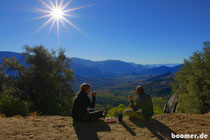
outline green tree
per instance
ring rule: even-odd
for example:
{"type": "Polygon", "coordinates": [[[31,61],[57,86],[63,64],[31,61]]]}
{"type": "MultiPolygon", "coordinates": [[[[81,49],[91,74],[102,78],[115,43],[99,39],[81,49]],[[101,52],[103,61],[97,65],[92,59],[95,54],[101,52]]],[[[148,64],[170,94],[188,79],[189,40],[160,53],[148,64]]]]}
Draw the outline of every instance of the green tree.
{"type": "Polygon", "coordinates": [[[180,102],[178,106],[178,111],[182,112],[191,113],[205,113],[209,111],[210,109],[210,42],[206,42],[205,41],[203,50],[201,51],[194,52],[193,56],[191,56],[188,60],[184,60],[184,64],[182,66],[180,71],[175,74],[175,80],[172,86],[173,86],[173,92],[176,92],[181,98],[180,102]]]}
{"type": "MultiPolygon", "coordinates": [[[[11,96],[15,97],[22,101],[30,102],[31,106],[31,111],[36,111],[40,114],[45,115],[69,115],[71,111],[72,99],[74,95],[72,86],[69,82],[74,81],[74,75],[73,71],[70,66],[70,59],[66,57],[64,53],[65,52],[62,48],[57,52],[53,50],[49,51],[40,45],[41,46],[32,47],[26,46],[24,47],[25,51],[22,53],[24,61],[21,63],[15,58],[11,58],[3,60],[3,64],[0,71],[2,76],[5,77],[3,81],[4,82],[4,86],[3,90],[14,88],[18,88],[18,92],[10,92],[11,96]],[[5,73],[9,74],[6,76],[5,75],[5,73]]],[[[17,91],[16,89],[12,91],[17,91]]]]}

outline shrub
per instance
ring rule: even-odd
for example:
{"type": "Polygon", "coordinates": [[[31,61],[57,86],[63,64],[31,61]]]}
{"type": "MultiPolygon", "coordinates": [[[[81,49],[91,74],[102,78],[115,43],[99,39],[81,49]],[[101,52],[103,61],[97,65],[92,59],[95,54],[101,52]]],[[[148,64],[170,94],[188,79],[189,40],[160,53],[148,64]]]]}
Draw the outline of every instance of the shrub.
{"type": "Polygon", "coordinates": [[[19,99],[12,96],[11,96],[4,94],[2,96],[1,94],[0,103],[0,113],[4,114],[8,117],[16,115],[20,115],[23,116],[28,115],[29,111],[29,104],[27,102],[21,101],[19,99]]]}
{"type": "Polygon", "coordinates": [[[156,114],[162,114],[163,113],[163,109],[166,102],[164,98],[160,97],[153,97],[152,99],[153,103],[153,107],[155,115],[156,114]]]}
{"type": "Polygon", "coordinates": [[[117,117],[119,113],[124,113],[124,111],[128,108],[122,104],[121,104],[117,107],[115,107],[109,110],[107,116],[108,117],[117,117]]]}

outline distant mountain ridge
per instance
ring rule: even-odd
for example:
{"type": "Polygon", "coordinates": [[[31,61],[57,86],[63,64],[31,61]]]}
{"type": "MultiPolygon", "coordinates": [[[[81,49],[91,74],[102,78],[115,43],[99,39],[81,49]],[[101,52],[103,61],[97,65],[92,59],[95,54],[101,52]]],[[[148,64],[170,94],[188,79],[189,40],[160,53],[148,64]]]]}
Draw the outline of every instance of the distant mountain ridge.
{"type": "MultiPolygon", "coordinates": [[[[77,76],[86,77],[116,77],[120,76],[137,75],[155,75],[167,72],[173,73],[179,70],[180,65],[174,67],[164,66],[164,64],[161,66],[155,67],[148,65],[144,65],[126,62],[118,60],[112,60],[98,61],[84,60],[86,59],[77,58],[73,57],[75,58],[71,58],[71,64],[72,68],[77,76]]],[[[16,57],[19,61],[23,61],[21,58],[22,55],[20,53],[12,52],[8,52],[0,51],[0,64],[3,58],[13,57],[16,57]]]]}
{"type": "Polygon", "coordinates": [[[118,60],[111,60],[99,61],[95,61],[87,60],[79,58],[71,58],[72,62],[72,66],[75,71],[76,74],[81,76],[100,76],[104,75],[108,76],[113,75],[111,76],[116,76],[135,75],[141,75],[145,74],[150,75],[154,75],[163,73],[168,72],[173,73],[179,70],[180,66],[181,65],[177,65],[173,67],[165,66],[164,65],[157,67],[155,65],[155,67],[147,65],[138,64],[126,62],[118,60]],[[87,74],[90,70],[94,72],[95,73],[90,73],[87,75],[87,74]],[[82,70],[82,69],[83,69],[87,69],[89,71],[85,72],[82,70]],[[78,69],[78,68],[78,67],[83,68],[81,69],[78,69]]]}

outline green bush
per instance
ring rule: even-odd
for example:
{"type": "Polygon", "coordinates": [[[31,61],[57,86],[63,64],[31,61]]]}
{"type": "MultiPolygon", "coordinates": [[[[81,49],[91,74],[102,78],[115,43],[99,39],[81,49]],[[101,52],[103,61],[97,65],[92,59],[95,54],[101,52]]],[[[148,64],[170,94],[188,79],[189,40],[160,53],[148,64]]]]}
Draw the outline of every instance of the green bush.
{"type": "Polygon", "coordinates": [[[128,108],[122,104],[121,104],[117,107],[115,107],[109,110],[107,116],[108,117],[117,117],[119,113],[124,113],[124,111],[128,108]]]}
{"type": "Polygon", "coordinates": [[[185,113],[200,113],[200,112],[202,109],[202,104],[201,104],[196,96],[191,96],[184,94],[180,97],[182,97],[179,103],[177,108],[178,112],[185,113]],[[191,102],[193,101],[194,103],[191,102]]]}
{"type": "Polygon", "coordinates": [[[163,114],[163,109],[166,102],[166,100],[164,98],[160,97],[153,97],[152,99],[153,103],[153,107],[155,115],[156,114],[163,114]]]}
{"type": "Polygon", "coordinates": [[[29,112],[29,104],[27,102],[21,101],[19,99],[12,96],[11,96],[4,94],[2,96],[1,94],[0,103],[0,112],[1,114],[5,114],[8,117],[16,115],[26,116],[29,112]]]}

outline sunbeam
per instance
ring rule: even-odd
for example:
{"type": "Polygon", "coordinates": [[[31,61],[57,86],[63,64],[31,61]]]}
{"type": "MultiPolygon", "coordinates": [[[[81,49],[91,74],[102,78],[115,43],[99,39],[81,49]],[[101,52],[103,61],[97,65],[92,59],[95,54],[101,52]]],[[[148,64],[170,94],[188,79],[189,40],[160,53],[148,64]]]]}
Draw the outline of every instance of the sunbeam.
{"type": "Polygon", "coordinates": [[[39,19],[48,18],[48,20],[43,23],[37,30],[38,31],[39,31],[43,28],[50,24],[50,28],[48,33],[50,33],[55,25],[57,29],[57,34],[59,37],[60,28],[60,24],[66,29],[65,23],[67,23],[80,32],[79,28],[74,25],[67,17],[73,17],[73,14],[72,16],[71,12],[86,7],[82,7],[68,8],[70,9],[66,8],[71,4],[73,0],[71,0],[65,3],[64,0],[57,0],[51,1],[53,0],[48,0],[48,2],[44,1],[45,0],[40,0],[41,3],[46,9],[35,8],[35,10],[45,14],[39,17],[33,18],[35,19],[39,19]]]}

